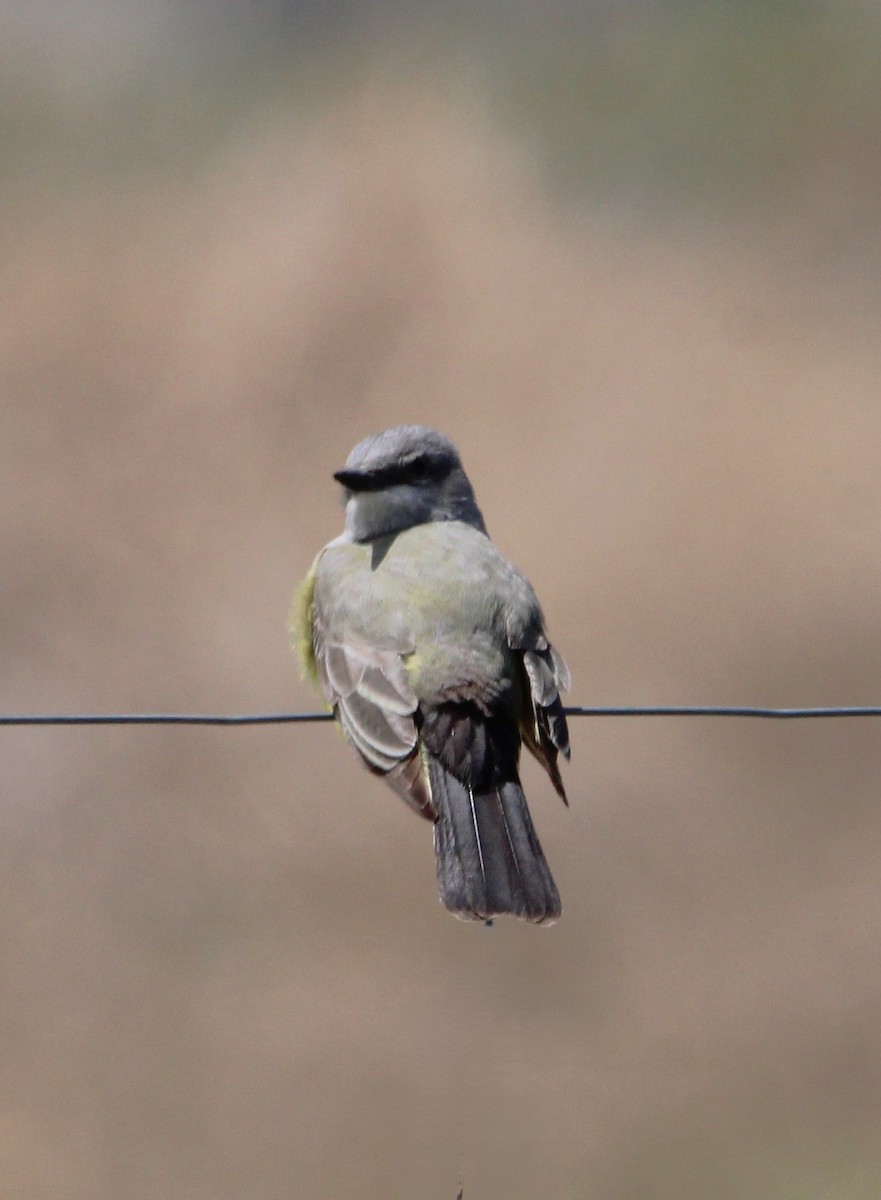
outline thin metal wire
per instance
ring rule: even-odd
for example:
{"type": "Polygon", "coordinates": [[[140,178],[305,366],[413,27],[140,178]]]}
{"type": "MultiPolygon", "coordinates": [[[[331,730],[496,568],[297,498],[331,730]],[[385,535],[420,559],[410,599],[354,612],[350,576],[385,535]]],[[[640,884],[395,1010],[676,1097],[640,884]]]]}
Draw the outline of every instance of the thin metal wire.
{"type": "MultiPolygon", "coordinates": [[[[244,726],[331,721],[334,717],[328,712],[302,712],[234,715],[194,714],[128,714],[0,715],[0,726],[155,725],[244,726]]],[[[881,717],[881,706],[771,708],[747,706],[689,705],[685,706],[572,706],[564,708],[566,716],[611,717],[720,717],[776,719],[803,719],[857,717],[881,717]]]]}
{"type": "Polygon", "coordinates": [[[282,713],[231,715],[195,714],[129,714],[13,715],[0,715],[0,725],[188,725],[233,726],[299,723],[334,720],[331,713],[282,713]]]}
{"type": "Polygon", "coordinates": [[[746,706],[698,705],[694,706],[622,706],[600,707],[569,707],[564,710],[567,716],[676,716],[799,719],[841,717],[881,717],[881,706],[821,707],[802,707],[774,708],[746,706]]]}

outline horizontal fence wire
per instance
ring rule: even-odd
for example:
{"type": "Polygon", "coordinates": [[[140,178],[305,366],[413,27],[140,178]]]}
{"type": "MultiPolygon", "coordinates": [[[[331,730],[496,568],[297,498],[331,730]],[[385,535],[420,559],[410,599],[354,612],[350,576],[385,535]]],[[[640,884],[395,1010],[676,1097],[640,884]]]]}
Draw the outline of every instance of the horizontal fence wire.
{"type": "MultiPolygon", "coordinates": [[[[150,725],[249,726],[317,722],[334,720],[330,712],[301,712],[230,715],[200,714],[122,714],[0,715],[0,726],[150,725]]],[[[715,717],[789,720],[854,717],[881,717],[881,706],[767,708],[749,706],[700,705],[676,706],[571,706],[563,709],[568,717],[715,717]]]]}

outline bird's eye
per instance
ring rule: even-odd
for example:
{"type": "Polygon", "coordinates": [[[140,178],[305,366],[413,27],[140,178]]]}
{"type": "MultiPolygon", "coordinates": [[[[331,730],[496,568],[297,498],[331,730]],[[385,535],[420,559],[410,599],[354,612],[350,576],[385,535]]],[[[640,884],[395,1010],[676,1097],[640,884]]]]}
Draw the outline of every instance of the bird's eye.
{"type": "Polygon", "coordinates": [[[406,466],[406,478],[408,482],[418,485],[431,482],[437,482],[445,478],[450,470],[450,464],[427,455],[421,455],[412,460],[406,466]]]}
{"type": "Polygon", "coordinates": [[[414,482],[427,482],[432,476],[431,466],[428,459],[424,456],[416,459],[410,464],[407,473],[410,480],[414,482]]]}

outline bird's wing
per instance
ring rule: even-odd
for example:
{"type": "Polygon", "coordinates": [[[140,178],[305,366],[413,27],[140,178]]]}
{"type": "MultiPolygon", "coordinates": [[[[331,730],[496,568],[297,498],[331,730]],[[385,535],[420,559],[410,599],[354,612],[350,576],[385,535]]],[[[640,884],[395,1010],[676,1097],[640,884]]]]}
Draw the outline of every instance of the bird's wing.
{"type": "Polygon", "coordinates": [[[525,743],[547,772],[564,803],[568,802],[557,762],[559,752],[568,759],[570,755],[568,728],[560,693],[570,687],[569,669],[562,657],[547,641],[542,633],[532,638],[532,646],[520,647],[531,706],[532,722],[523,721],[522,732],[525,743]]]}
{"type": "Polygon", "coordinates": [[[370,770],[379,775],[413,808],[428,819],[434,820],[436,815],[432,805],[430,787],[420,754],[415,716],[419,703],[409,681],[401,655],[395,651],[374,647],[356,639],[327,637],[320,624],[320,617],[313,607],[313,644],[318,678],[344,732],[370,770]]]}

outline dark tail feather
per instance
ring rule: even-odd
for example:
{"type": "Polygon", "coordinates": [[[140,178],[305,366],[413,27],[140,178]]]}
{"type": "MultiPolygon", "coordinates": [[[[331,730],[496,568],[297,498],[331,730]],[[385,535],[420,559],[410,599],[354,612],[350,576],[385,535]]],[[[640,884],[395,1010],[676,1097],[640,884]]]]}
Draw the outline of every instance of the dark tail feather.
{"type": "Polygon", "coordinates": [[[560,898],[531,820],[524,793],[517,780],[504,783],[492,791],[474,792],[444,769],[436,759],[429,757],[429,772],[433,804],[438,814],[434,834],[439,889],[443,905],[463,918],[482,920],[504,912],[535,923],[551,923],[561,915],[560,898]]]}

